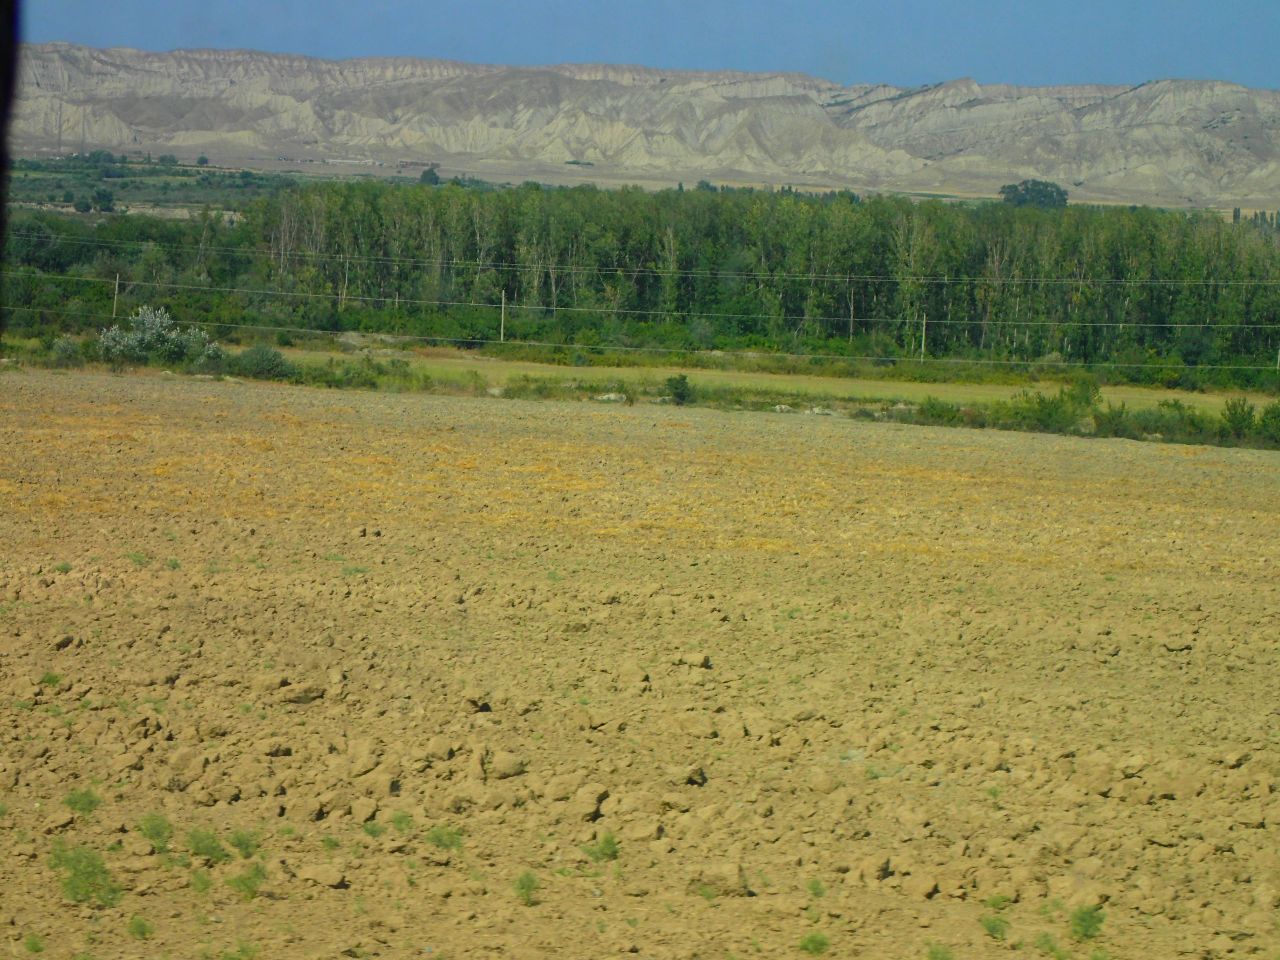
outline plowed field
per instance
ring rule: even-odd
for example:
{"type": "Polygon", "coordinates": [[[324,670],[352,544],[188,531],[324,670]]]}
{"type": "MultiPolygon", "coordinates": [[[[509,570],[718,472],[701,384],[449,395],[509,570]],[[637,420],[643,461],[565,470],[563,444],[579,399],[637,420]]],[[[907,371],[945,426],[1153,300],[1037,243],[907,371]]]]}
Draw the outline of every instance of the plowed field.
{"type": "Polygon", "coordinates": [[[169,378],[17,371],[0,376],[0,952],[61,958],[596,957],[717,958],[829,956],[887,958],[1039,956],[1139,958],[1277,955],[1280,936],[1280,454],[901,426],[836,418],[364,393],[169,378]]]}

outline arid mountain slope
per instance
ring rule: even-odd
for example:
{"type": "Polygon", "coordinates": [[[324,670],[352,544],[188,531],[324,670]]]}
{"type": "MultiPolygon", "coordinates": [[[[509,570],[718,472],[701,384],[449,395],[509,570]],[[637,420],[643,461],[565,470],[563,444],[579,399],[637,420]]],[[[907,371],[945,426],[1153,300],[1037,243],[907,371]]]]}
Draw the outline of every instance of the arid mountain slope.
{"type": "Polygon", "coordinates": [[[324,60],[244,51],[191,50],[162,53],[51,44],[24,47],[14,139],[20,152],[94,148],[204,152],[226,162],[265,163],[282,156],[303,160],[440,163],[446,171],[500,177],[659,183],[701,179],[839,186],[866,189],[993,194],[1002,183],[1032,176],[1066,184],[1075,197],[1175,204],[1274,206],[1280,199],[1280,93],[1209,81],[1161,81],[1133,87],[1099,86],[1032,88],[980,84],[967,79],[910,91],[878,84],[847,87],[799,74],[697,73],[602,65],[510,68],[413,59],[324,60]]]}

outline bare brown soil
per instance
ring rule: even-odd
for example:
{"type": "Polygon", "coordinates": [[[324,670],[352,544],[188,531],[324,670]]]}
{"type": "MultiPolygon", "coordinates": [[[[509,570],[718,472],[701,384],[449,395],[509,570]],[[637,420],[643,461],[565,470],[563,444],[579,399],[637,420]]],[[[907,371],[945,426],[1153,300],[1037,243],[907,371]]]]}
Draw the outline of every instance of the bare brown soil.
{"type": "Polygon", "coordinates": [[[1276,956],[1280,889],[1280,568],[1280,456],[1270,453],[688,410],[329,392],[266,385],[31,371],[0,375],[0,954],[58,957],[567,957],[801,957],[801,939],[838,957],[999,957],[1019,943],[1025,955],[1078,958],[1276,956]],[[71,902],[51,855],[57,846],[98,852],[122,894],[114,906],[71,902]],[[191,830],[213,830],[231,855],[223,864],[189,850],[191,830]],[[1070,913],[1100,903],[1104,922],[1091,940],[1072,937],[1070,913]],[[173,824],[168,843],[142,835],[148,813],[173,824]],[[84,789],[102,801],[89,812],[63,802],[84,789]],[[538,882],[526,906],[514,884],[528,870],[538,882]],[[1008,925],[1002,942],[980,924],[998,914],[1008,925]]]}

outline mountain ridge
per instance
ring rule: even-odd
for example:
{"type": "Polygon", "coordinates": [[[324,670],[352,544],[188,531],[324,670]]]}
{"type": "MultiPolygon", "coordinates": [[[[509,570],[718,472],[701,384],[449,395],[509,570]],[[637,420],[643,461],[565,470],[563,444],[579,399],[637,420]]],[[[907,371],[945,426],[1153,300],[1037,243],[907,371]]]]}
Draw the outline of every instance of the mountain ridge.
{"type": "Polygon", "coordinates": [[[195,49],[160,53],[59,43],[24,46],[11,137],[19,154],[91,148],[209,154],[217,161],[250,165],[292,160],[439,166],[498,179],[663,183],[698,180],[992,196],[1002,184],[1028,178],[1055,179],[1077,199],[1203,206],[1274,206],[1280,203],[1280,93],[1214,80],[1157,80],[1135,85],[1079,84],[1042,87],[982,83],[967,77],[911,89],[885,84],[845,85],[795,72],[691,71],[596,63],[514,67],[401,57],[334,60],[243,50],[195,49]]]}

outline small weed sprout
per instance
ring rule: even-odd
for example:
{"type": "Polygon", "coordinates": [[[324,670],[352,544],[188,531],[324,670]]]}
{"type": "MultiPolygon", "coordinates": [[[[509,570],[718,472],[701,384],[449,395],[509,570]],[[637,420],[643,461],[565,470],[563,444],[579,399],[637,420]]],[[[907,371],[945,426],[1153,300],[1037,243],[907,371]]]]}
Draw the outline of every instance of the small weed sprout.
{"type": "Polygon", "coordinates": [[[1002,941],[1006,939],[1010,925],[1006,918],[994,914],[981,917],[979,923],[987,934],[995,940],[1002,941]]]}
{"type": "Polygon", "coordinates": [[[1042,932],[1034,939],[1033,945],[1039,950],[1055,960],[1070,960],[1070,956],[1056,941],[1049,932],[1042,932]]]}
{"type": "Polygon", "coordinates": [[[157,813],[150,813],[143,816],[137,828],[142,836],[150,842],[157,853],[166,853],[169,848],[169,843],[173,836],[173,827],[165,817],[157,813]]]}
{"type": "Polygon", "coordinates": [[[68,562],[63,561],[53,566],[56,572],[65,574],[70,572],[73,566],[68,562]]]}
{"type": "Polygon", "coordinates": [[[799,949],[805,953],[813,956],[817,956],[826,953],[830,946],[830,942],[828,937],[820,932],[814,931],[802,938],[799,944],[799,949]]]}
{"type": "Polygon", "coordinates": [[[75,813],[86,816],[93,813],[102,803],[102,799],[90,787],[80,790],[71,792],[64,799],[64,803],[75,813]]]}
{"type": "Polygon", "coordinates": [[[437,824],[428,829],[425,835],[427,841],[439,849],[454,850],[460,849],[462,845],[462,834],[458,829],[450,826],[437,824]]]}
{"type": "Polygon", "coordinates": [[[36,934],[32,933],[26,935],[23,940],[24,949],[29,953],[35,954],[42,953],[45,948],[42,939],[36,934]]]}
{"type": "Polygon", "coordinates": [[[68,847],[60,840],[55,842],[51,862],[54,868],[65,872],[63,883],[63,891],[68,900],[77,903],[89,903],[96,906],[115,906],[119,901],[123,892],[121,887],[113,881],[100,854],[86,847],[68,847]]]}
{"type": "Polygon", "coordinates": [[[229,887],[237,892],[246,900],[252,900],[257,894],[259,889],[266,878],[266,869],[260,862],[251,865],[238,875],[228,878],[226,882],[229,887]]]}
{"type": "Polygon", "coordinates": [[[338,849],[341,845],[338,839],[330,835],[326,835],[321,838],[321,843],[326,851],[332,852],[338,849]]]}
{"type": "Polygon", "coordinates": [[[188,835],[188,848],[193,856],[200,858],[214,864],[220,864],[231,860],[231,854],[211,831],[192,830],[188,835]]]}
{"type": "Polygon", "coordinates": [[[514,884],[516,894],[521,903],[528,907],[533,906],[536,902],[535,895],[540,883],[532,871],[525,871],[518,876],[514,884]]]}
{"type": "Polygon", "coordinates": [[[993,911],[1001,911],[1008,907],[1012,902],[1012,898],[1008,896],[998,894],[990,897],[986,900],[982,904],[993,911]]]}
{"type": "Polygon", "coordinates": [[[405,811],[398,811],[393,813],[390,819],[391,824],[400,834],[407,834],[411,832],[413,828],[413,819],[412,815],[405,811]]]}
{"type": "Polygon", "coordinates": [[[207,870],[196,869],[191,872],[190,879],[190,886],[196,893],[205,894],[210,890],[212,885],[212,879],[211,875],[207,870]]]}
{"type": "Polygon", "coordinates": [[[612,832],[606,831],[595,844],[588,845],[583,849],[593,862],[613,861],[617,859],[620,851],[618,841],[612,832]]]}
{"type": "Polygon", "coordinates": [[[260,846],[259,838],[252,832],[240,830],[232,833],[229,838],[229,843],[238,851],[242,858],[247,859],[251,858],[260,846]]]}
{"type": "Polygon", "coordinates": [[[62,679],[59,674],[52,672],[45,672],[39,680],[38,684],[43,687],[56,687],[60,684],[62,679]]]}
{"type": "Polygon", "coordinates": [[[940,944],[933,943],[928,946],[926,956],[927,960],[953,960],[954,956],[950,949],[940,944]]]}
{"type": "Polygon", "coordinates": [[[815,898],[821,898],[825,896],[826,892],[825,886],[819,878],[811,878],[807,884],[807,889],[811,896],[815,898]]]}
{"type": "Polygon", "coordinates": [[[1100,933],[1105,917],[1103,910],[1100,905],[1089,905],[1080,907],[1070,914],[1070,928],[1073,938],[1081,942],[1096,938],[1100,933]]]}
{"type": "Polygon", "coordinates": [[[140,916],[135,915],[129,921],[127,927],[127,933],[136,939],[143,940],[149,939],[154,931],[154,927],[140,916]]]}
{"type": "Polygon", "coordinates": [[[381,837],[386,831],[386,826],[374,820],[370,820],[361,825],[361,829],[370,837],[375,839],[381,837]]]}

